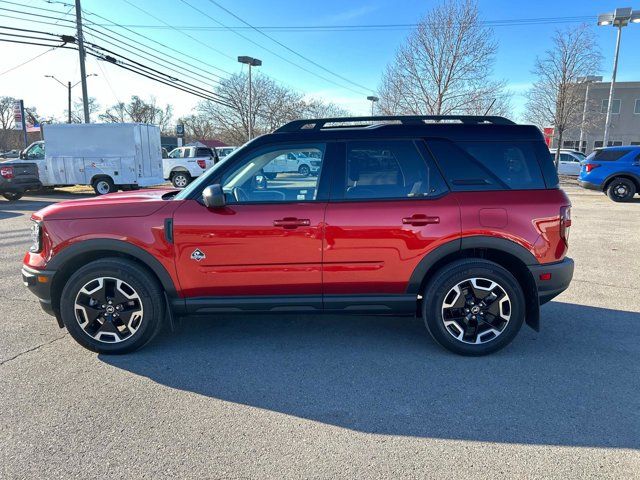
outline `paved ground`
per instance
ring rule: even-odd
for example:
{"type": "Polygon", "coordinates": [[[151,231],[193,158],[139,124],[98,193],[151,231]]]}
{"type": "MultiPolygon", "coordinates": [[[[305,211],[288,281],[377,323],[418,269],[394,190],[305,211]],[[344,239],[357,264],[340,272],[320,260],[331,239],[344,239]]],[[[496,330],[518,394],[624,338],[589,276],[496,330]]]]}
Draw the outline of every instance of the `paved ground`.
{"type": "Polygon", "coordinates": [[[98,356],[79,347],[43,313],[21,282],[18,271],[22,254],[28,246],[28,213],[61,196],[32,197],[14,204],[0,202],[0,478],[176,477],[219,478],[528,478],[640,478],[640,201],[625,205],[612,203],[603,195],[569,187],[574,206],[570,253],[577,262],[572,288],[543,308],[543,330],[538,334],[525,328],[510,347],[490,357],[476,359],[453,356],[435,346],[417,320],[394,318],[332,317],[264,317],[194,320],[183,325],[178,336],[165,335],[138,353],[118,357],[98,356]]]}

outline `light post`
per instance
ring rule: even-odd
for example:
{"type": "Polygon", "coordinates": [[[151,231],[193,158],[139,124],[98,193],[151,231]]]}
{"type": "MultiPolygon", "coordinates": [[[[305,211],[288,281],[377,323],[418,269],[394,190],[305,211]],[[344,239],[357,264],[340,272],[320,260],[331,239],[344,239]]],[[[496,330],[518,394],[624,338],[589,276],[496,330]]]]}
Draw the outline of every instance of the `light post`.
{"type": "Polygon", "coordinates": [[[630,7],[618,8],[612,13],[599,14],[598,19],[597,26],[606,26],[611,25],[618,28],[617,35],[614,59],[613,70],[607,107],[603,143],[603,147],[607,146],[609,131],[610,118],[612,109],[613,94],[617,71],[618,63],[618,59],[622,28],[630,23],[640,23],[640,11],[633,11],[630,7]]]}
{"type": "Polygon", "coordinates": [[[371,116],[375,115],[374,114],[374,104],[379,101],[379,98],[376,96],[369,96],[368,95],[367,100],[371,101],[371,116]]]}
{"type": "MultiPolygon", "coordinates": [[[[579,140],[578,151],[582,152],[582,148],[584,135],[584,129],[586,118],[588,99],[589,91],[589,87],[591,83],[596,82],[602,82],[602,76],[586,76],[584,77],[579,77],[578,82],[585,84],[585,97],[583,109],[582,119],[580,129],[580,136],[579,140]]],[[[584,153],[586,153],[586,147],[584,153]]]]}
{"type": "Polygon", "coordinates": [[[247,64],[249,68],[248,76],[249,78],[249,140],[251,140],[253,136],[253,122],[254,122],[252,106],[252,79],[251,75],[252,67],[257,67],[262,65],[262,61],[256,58],[248,56],[238,56],[238,62],[243,64],[247,64]]]}
{"type": "MultiPolygon", "coordinates": [[[[72,85],[70,81],[66,84],[58,79],[52,75],[45,75],[46,78],[50,78],[56,81],[68,90],[68,124],[72,123],[72,118],[71,105],[72,101],[71,92],[72,88],[76,86],[82,82],[82,79],[76,83],[72,85]]],[[[88,74],[85,78],[93,76],[97,76],[97,74],[88,74]]]]}

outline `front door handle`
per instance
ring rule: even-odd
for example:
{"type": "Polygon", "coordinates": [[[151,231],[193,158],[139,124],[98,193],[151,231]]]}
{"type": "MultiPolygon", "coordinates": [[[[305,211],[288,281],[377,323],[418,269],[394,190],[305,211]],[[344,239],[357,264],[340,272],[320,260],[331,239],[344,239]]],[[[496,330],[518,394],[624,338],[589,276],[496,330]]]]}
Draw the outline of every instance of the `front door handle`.
{"type": "Polygon", "coordinates": [[[310,219],[300,219],[293,217],[286,217],[279,220],[273,220],[273,225],[276,227],[281,227],[287,229],[294,229],[298,227],[310,226],[310,219]]]}
{"type": "Polygon", "coordinates": [[[415,214],[410,217],[404,217],[401,222],[405,225],[420,226],[424,226],[430,224],[440,224],[440,217],[436,216],[429,216],[422,214],[415,214]]]}

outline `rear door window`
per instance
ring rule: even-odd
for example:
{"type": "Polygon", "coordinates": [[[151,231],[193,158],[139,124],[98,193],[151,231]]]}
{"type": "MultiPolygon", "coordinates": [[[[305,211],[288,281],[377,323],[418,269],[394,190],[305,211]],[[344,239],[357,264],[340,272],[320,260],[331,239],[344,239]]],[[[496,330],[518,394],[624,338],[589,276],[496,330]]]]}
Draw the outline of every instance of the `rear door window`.
{"type": "MultiPolygon", "coordinates": [[[[546,185],[543,177],[535,143],[526,141],[489,141],[485,142],[473,141],[454,142],[442,139],[432,139],[427,141],[428,146],[441,168],[451,188],[455,191],[545,189],[546,185]]],[[[540,160],[552,164],[546,149],[540,160]]]]}
{"type": "Polygon", "coordinates": [[[346,162],[346,177],[343,187],[343,195],[345,199],[388,199],[417,198],[436,195],[446,191],[446,187],[435,167],[428,164],[419,152],[414,142],[410,140],[388,140],[384,141],[353,141],[347,143],[346,162]]]}
{"type": "Polygon", "coordinates": [[[198,147],[200,148],[197,148],[196,156],[199,157],[213,156],[213,152],[208,148],[198,147]]]}

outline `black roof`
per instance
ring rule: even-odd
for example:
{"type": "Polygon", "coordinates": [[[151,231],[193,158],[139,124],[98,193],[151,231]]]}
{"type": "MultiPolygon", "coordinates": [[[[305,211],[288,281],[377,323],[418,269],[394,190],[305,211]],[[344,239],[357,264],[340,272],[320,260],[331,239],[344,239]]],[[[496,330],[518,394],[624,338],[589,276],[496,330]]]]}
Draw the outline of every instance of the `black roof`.
{"type": "Polygon", "coordinates": [[[284,125],[272,133],[258,138],[267,142],[275,137],[280,141],[318,141],[351,139],[355,140],[362,139],[421,137],[444,138],[461,141],[536,140],[543,140],[543,135],[537,127],[530,125],[519,125],[508,119],[496,116],[375,116],[371,117],[349,117],[295,120],[284,125]]]}

